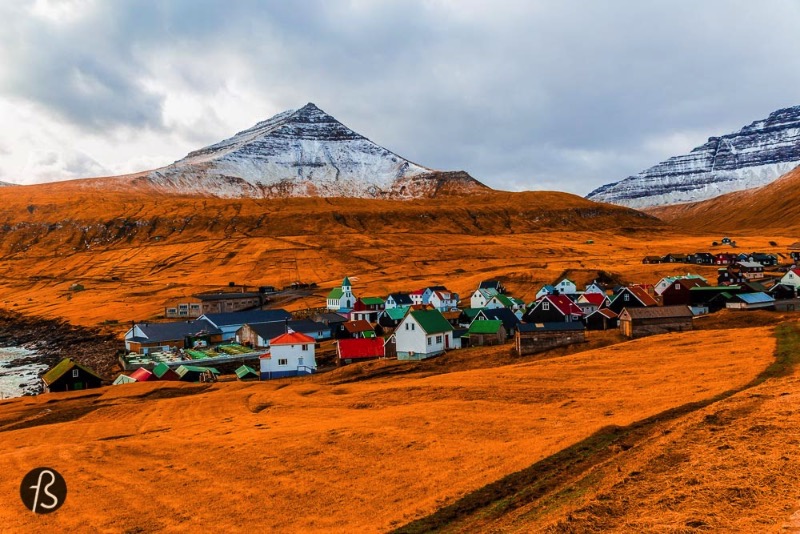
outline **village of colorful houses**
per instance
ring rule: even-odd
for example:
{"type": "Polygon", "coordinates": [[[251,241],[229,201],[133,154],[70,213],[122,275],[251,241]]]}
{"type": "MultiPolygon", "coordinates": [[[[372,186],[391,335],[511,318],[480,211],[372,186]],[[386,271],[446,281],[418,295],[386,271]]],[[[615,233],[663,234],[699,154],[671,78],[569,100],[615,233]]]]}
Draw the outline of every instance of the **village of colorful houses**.
{"type": "MultiPolygon", "coordinates": [[[[762,309],[785,311],[799,310],[800,252],[790,252],[791,263],[780,267],[778,257],[771,254],[696,253],[644,257],[643,263],[677,263],[718,266],[716,281],[693,273],[665,277],[652,284],[606,287],[596,282],[580,289],[568,277],[543,286],[529,304],[510,295],[500,280],[482,281],[465,301],[442,285],[380,296],[358,296],[348,276],[328,294],[324,308],[302,320],[282,309],[265,309],[265,294],[274,289],[207,292],[165,310],[165,316],[183,318],[172,322],[135,322],[123,337],[127,354],[119,359],[125,373],[115,379],[113,385],[149,380],[216,381],[222,367],[230,368],[238,380],[266,380],[310,375],[318,372],[319,348],[324,345],[334,358],[329,368],[376,359],[423,360],[462,348],[512,343],[515,355],[526,356],[585,341],[588,331],[616,329],[627,338],[692,330],[695,318],[723,309],[743,311],[762,309]]],[[[104,380],[87,367],[66,359],[42,376],[45,392],[99,387],[104,380]]]]}

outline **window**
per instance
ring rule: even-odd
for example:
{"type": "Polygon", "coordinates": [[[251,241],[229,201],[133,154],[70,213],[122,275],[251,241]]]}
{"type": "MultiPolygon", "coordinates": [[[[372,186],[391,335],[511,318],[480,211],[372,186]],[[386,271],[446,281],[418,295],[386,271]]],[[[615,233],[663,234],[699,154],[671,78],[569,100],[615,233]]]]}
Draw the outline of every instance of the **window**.
{"type": "Polygon", "coordinates": [[[680,284],[678,283],[676,283],[674,287],[675,290],[680,290],[680,284]]]}
{"type": "Polygon", "coordinates": [[[405,325],[405,329],[408,330],[410,329],[409,323],[406,323],[405,325]]]}
{"type": "Polygon", "coordinates": [[[437,336],[436,337],[436,343],[438,344],[442,343],[442,337],[443,336],[439,335],[437,336]]]}
{"type": "Polygon", "coordinates": [[[288,364],[288,359],[278,359],[278,365],[281,366],[287,366],[288,364]]]}
{"type": "Polygon", "coordinates": [[[308,346],[307,344],[303,344],[302,347],[302,351],[306,351],[308,350],[308,346]]]}
{"type": "Polygon", "coordinates": [[[549,311],[550,307],[550,303],[548,301],[544,301],[542,304],[542,309],[545,311],[549,311]]]}
{"type": "Polygon", "coordinates": [[[624,294],[623,299],[626,303],[627,302],[631,299],[629,299],[629,294],[625,293],[627,294],[624,294]]]}
{"type": "Polygon", "coordinates": [[[415,330],[415,323],[411,323],[411,330],[415,330]]]}
{"type": "Polygon", "coordinates": [[[76,377],[75,378],[79,377],[79,370],[77,369],[73,369],[72,372],[72,377],[76,377]]]}
{"type": "Polygon", "coordinates": [[[433,338],[432,337],[428,337],[427,339],[427,343],[429,346],[432,345],[433,338]]]}

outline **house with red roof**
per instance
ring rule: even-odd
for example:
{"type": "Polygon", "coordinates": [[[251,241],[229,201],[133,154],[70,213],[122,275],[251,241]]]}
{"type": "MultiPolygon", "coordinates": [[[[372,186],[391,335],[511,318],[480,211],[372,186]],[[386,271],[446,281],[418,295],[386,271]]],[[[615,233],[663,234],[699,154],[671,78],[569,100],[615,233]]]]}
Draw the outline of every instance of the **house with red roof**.
{"type": "Polygon", "coordinates": [[[574,322],[582,320],[584,313],[582,309],[566,295],[545,295],[534,303],[523,315],[523,322],[530,323],[574,322]]]}
{"type": "Polygon", "coordinates": [[[782,277],[779,283],[786,286],[792,286],[797,290],[800,286],[800,268],[792,268],[782,277]]]}
{"type": "Polygon", "coordinates": [[[147,369],[142,367],[140,367],[132,372],[129,376],[138,382],[153,381],[158,380],[158,377],[155,376],[154,373],[147,369]]]}
{"type": "Polygon", "coordinates": [[[341,366],[347,364],[377,359],[384,357],[384,343],[382,338],[363,338],[361,339],[342,339],[337,342],[337,365],[341,366]]]}
{"type": "Polygon", "coordinates": [[[298,376],[314,373],[316,369],[315,352],[315,339],[299,332],[289,332],[270,339],[270,352],[260,357],[260,376],[261,380],[298,376]]]}
{"type": "Polygon", "coordinates": [[[608,304],[608,297],[603,293],[590,292],[588,293],[584,293],[577,298],[575,302],[583,311],[584,315],[588,315],[603,307],[608,304]]]}

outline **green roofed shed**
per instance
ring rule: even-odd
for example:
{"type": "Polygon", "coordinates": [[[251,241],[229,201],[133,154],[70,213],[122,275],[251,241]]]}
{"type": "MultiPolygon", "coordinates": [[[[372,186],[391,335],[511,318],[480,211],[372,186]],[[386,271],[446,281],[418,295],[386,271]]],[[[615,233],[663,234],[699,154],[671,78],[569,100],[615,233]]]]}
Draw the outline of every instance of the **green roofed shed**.
{"type": "Polygon", "coordinates": [[[236,375],[239,380],[256,380],[259,378],[259,374],[255,370],[250,367],[246,365],[242,365],[234,371],[236,375]]]}
{"type": "Polygon", "coordinates": [[[177,374],[176,371],[171,368],[164,362],[160,362],[156,364],[153,370],[153,374],[160,380],[171,381],[176,381],[180,380],[180,375],[177,374]]]}
{"type": "Polygon", "coordinates": [[[468,334],[480,334],[484,335],[489,334],[497,334],[503,325],[502,320],[477,320],[472,322],[468,330],[468,334]]]}
{"type": "Polygon", "coordinates": [[[388,317],[393,320],[399,321],[403,319],[408,311],[409,307],[405,306],[406,307],[401,307],[386,309],[385,312],[388,317]]]}
{"type": "Polygon", "coordinates": [[[383,299],[379,297],[362,297],[361,300],[363,304],[368,305],[374,305],[383,306],[385,303],[383,299]]]}

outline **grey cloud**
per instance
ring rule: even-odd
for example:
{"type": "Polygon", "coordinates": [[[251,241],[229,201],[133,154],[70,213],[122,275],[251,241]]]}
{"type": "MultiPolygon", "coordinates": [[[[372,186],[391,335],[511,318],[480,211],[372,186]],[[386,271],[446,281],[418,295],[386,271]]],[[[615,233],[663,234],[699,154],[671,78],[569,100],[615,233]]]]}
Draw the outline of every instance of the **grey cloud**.
{"type": "MultiPolygon", "coordinates": [[[[418,163],[442,169],[464,169],[493,187],[508,188],[551,186],[583,194],[603,183],[619,180],[674,154],[652,147],[652,141],[677,132],[696,132],[698,145],[709,135],[728,132],[783,106],[798,104],[795,88],[800,86],[800,34],[794,29],[800,6],[788,0],[772,2],[768,8],[743,0],[596,3],[575,1],[497,2],[486,8],[475,2],[400,2],[357,3],[315,0],[301,3],[244,1],[230,2],[176,0],[169,2],[123,0],[97,3],[94,10],[73,24],[46,30],[20,8],[5,8],[15,30],[0,29],[1,60],[12,67],[0,79],[1,93],[32,100],[68,121],[94,131],[117,127],[163,129],[163,96],[149,89],[145,81],[158,74],[153,62],[167,60],[174,82],[209,97],[234,77],[253,84],[250,89],[273,107],[292,108],[311,100],[357,131],[418,163]],[[244,72],[228,71],[224,57],[243,65],[244,72]]],[[[225,117],[204,117],[194,129],[177,135],[208,144],[236,131],[212,131],[225,117]]],[[[246,127],[267,117],[255,115],[246,127]]]]}

